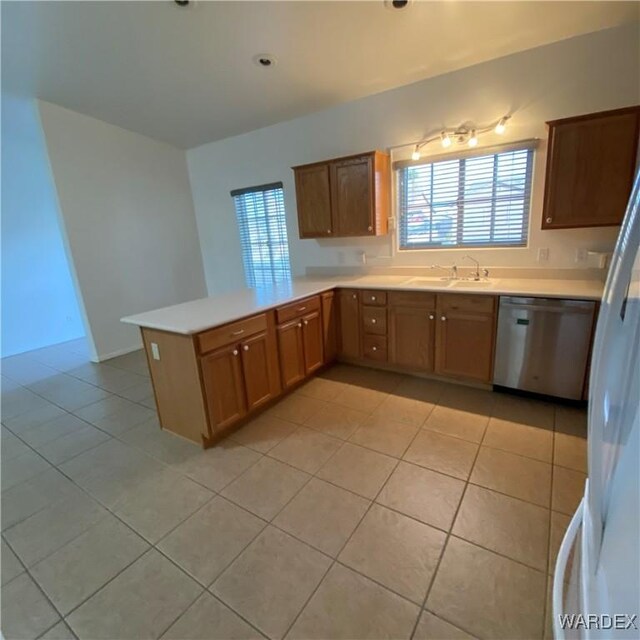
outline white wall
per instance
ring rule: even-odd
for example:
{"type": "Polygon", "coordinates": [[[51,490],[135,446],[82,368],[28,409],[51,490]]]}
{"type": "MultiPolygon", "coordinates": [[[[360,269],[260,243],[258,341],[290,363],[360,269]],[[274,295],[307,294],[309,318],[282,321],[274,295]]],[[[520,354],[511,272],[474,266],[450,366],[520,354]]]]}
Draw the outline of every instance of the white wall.
{"type": "MultiPolygon", "coordinates": [[[[307,266],[357,265],[361,250],[370,255],[391,256],[391,239],[300,240],[298,236],[293,175],[290,166],[378,148],[383,149],[421,139],[428,132],[467,121],[489,123],[505,113],[513,114],[505,141],[536,137],[546,139],[545,120],[631,105],[640,102],[640,56],[637,25],[630,25],[567,40],[471,67],[256,131],[189,150],[187,156],[209,294],[230,290],[244,286],[239,240],[230,189],[283,180],[293,273],[301,275],[307,266]]],[[[590,263],[575,264],[576,248],[611,250],[617,233],[617,228],[540,231],[545,160],[544,139],[536,156],[529,242],[528,248],[472,251],[487,266],[553,267],[566,268],[594,266],[590,263]],[[536,261],[539,247],[549,248],[549,262],[541,264],[536,261]]],[[[457,261],[469,250],[432,250],[399,254],[390,259],[369,260],[379,266],[412,265],[457,261]]],[[[481,144],[496,144],[495,136],[481,137],[481,144]]],[[[443,152],[435,145],[433,152],[443,152]]]]}
{"type": "Polygon", "coordinates": [[[3,357],[77,338],[84,335],[82,320],[60,230],[56,195],[35,100],[2,93],[2,222],[1,226],[2,350],[3,357]]]}
{"type": "Polygon", "coordinates": [[[135,133],[48,103],[40,102],[39,107],[66,233],[98,359],[104,359],[142,346],[138,329],[120,322],[120,317],[206,296],[206,291],[196,225],[184,151],[135,133]]]}

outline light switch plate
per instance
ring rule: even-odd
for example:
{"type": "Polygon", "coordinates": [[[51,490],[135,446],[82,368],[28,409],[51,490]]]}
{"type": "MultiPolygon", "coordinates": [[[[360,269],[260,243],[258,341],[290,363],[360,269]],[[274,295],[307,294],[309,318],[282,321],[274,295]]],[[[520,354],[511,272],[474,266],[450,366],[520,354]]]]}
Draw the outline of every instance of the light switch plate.
{"type": "Polygon", "coordinates": [[[159,348],[157,343],[153,342],[151,344],[151,348],[152,356],[154,360],[160,360],[160,353],[159,348]]]}
{"type": "Polygon", "coordinates": [[[537,258],[538,262],[547,262],[549,259],[549,249],[547,248],[539,248],[538,250],[538,254],[537,258]]]}

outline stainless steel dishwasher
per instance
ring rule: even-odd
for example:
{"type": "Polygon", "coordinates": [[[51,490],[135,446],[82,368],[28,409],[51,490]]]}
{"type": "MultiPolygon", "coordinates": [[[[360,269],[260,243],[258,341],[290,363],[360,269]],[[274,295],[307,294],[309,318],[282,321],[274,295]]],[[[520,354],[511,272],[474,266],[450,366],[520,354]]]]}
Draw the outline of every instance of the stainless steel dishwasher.
{"type": "Polygon", "coordinates": [[[500,297],[494,376],[495,385],[569,399],[582,399],[595,310],[595,302],[570,300],[515,297],[500,297]]]}

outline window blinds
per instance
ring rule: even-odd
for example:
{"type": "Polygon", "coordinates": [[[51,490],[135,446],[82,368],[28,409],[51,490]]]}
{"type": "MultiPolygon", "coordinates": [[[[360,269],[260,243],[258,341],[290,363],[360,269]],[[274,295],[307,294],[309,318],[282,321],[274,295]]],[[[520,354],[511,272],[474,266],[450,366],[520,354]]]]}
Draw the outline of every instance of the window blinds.
{"type": "Polygon", "coordinates": [[[519,147],[451,159],[442,159],[428,163],[412,164],[398,168],[399,216],[399,246],[401,250],[444,247],[525,246],[527,242],[534,144],[527,144],[519,147]]]}
{"type": "Polygon", "coordinates": [[[240,235],[246,284],[251,288],[260,287],[290,281],[291,276],[282,183],[273,183],[265,185],[232,191],[240,235]]]}

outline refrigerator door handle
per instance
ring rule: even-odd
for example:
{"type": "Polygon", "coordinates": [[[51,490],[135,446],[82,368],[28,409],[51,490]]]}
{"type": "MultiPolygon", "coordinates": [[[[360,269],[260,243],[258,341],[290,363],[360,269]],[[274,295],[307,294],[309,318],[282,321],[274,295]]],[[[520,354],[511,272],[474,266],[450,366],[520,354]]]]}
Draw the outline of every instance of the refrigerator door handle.
{"type": "Polygon", "coordinates": [[[561,627],[560,622],[559,614],[564,613],[564,605],[563,601],[565,577],[569,556],[576,540],[578,532],[583,521],[584,499],[583,498],[572,518],[566,532],[557,555],[553,586],[552,600],[554,636],[555,640],[565,640],[565,629],[561,627]]]}

